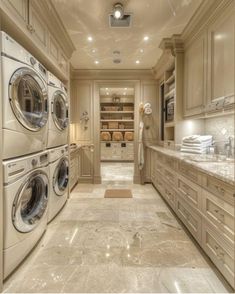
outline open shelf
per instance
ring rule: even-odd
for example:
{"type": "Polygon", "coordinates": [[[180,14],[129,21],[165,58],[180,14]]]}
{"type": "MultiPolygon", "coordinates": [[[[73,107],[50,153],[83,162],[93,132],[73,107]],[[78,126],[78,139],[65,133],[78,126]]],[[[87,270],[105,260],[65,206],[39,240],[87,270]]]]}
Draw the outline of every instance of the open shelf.
{"type": "Polygon", "coordinates": [[[135,112],[133,111],[100,111],[101,114],[132,114],[135,112]]]}
{"type": "Polygon", "coordinates": [[[101,131],[105,132],[112,131],[110,132],[117,131],[123,132],[126,131],[130,131],[130,132],[135,130],[133,129],[101,129],[101,131]]]}
{"type": "Polygon", "coordinates": [[[130,119],[102,119],[99,121],[104,122],[134,122],[134,120],[132,119],[128,120],[130,119]]]}

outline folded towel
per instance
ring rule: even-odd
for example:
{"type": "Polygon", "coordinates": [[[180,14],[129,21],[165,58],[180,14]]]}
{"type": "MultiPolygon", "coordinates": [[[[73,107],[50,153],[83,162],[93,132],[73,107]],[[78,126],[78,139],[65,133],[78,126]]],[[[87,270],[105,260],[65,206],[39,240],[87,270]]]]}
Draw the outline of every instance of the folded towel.
{"type": "Polygon", "coordinates": [[[182,141],[185,143],[200,143],[205,142],[212,141],[212,136],[210,135],[201,136],[197,135],[192,135],[194,136],[188,136],[183,138],[182,141]]]}
{"type": "Polygon", "coordinates": [[[205,147],[199,147],[201,146],[197,147],[190,147],[182,145],[181,147],[182,149],[193,150],[205,150],[207,149],[206,145],[205,147]]]}
{"type": "Polygon", "coordinates": [[[200,154],[206,153],[206,149],[204,150],[199,150],[187,149],[181,148],[181,152],[187,153],[200,154]]]}
{"type": "Polygon", "coordinates": [[[187,143],[183,142],[182,145],[182,146],[191,147],[207,147],[211,145],[212,143],[212,141],[207,141],[209,142],[195,143],[187,143]]]}

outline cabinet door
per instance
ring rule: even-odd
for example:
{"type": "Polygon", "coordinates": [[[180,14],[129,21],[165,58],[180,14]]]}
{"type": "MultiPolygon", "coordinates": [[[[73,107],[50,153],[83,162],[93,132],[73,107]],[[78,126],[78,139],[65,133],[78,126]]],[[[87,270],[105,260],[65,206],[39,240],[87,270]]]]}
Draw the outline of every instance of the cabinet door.
{"type": "Polygon", "coordinates": [[[28,0],[3,0],[2,3],[7,10],[13,15],[16,20],[18,20],[21,25],[22,25],[23,23],[24,27],[28,20],[27,17],[28,13],[27,12],[27,4],[28,0]]]}
{"type": "Polygon", "coordinates": [[[59,45],[52,35],[50,33],[49,38],[49,45],[48,47],[49,51],[49,55],[53,61],[57,64],[59,64],[60,58],[60,49],[59,45]]]}
{"type": "Polygon", "coordinates": [[[187,50],[186,48],[184,64],[185,62],[185,72],[184,77],[185,81],[184,92],[184,116],[191,116],[200,114],[204,111],[205,97],[205,83],[206,75],[205,64],[206,52],[205,48],[206,44],[206,38],[203,34],[203,36],[193,42],[187,50]]]}
{"type": "Polygon", "coordinates": [[[37,9],[34,3],[30,1],[29,10],[29,21],[28,28],[29,30],[32,34],[32,38],[39,47],[40,48],[43,50],[47,51],[48,45],[48,30],[46,25],[39,15],[39,14],[37,11],[37,9]]]}
{"type": "Polygon", "coordinates": [[[93,153],[89,147],[88,148],[84,147],[85,148],[81,148],[79,154],[79,178],[80,182],[91,182],[93,178],[93,153]]]}
{"type": "Polygon", "coordinates": [[[215,99],[220,97],[234,95],[234,73],[235,75],[234,66],[234,45],[235,23],[235,9],[229,11],[229,14],[224,15],[216,21],[209,27],[208,34],[208,75],[208,103],[212,102],[215,99]]]}

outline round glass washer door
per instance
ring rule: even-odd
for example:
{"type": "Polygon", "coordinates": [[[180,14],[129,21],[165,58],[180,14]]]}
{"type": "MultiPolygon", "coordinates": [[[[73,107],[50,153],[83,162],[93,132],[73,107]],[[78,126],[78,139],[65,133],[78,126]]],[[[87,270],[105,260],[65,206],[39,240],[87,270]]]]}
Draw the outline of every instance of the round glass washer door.
{"type": "Polygon", "coordinates": [[[46,86],[44,82],[39,76],[36,72],[29,68],[21,68],[15,71],[10,80],[9,85],[9,98],[12,109],[18,121],[27,129],[31,131],[38,131],[43,128],[46,124],[48,119],[47,94],[47,90],[46,86]]]}
{"type": "Polygon", "coordinates": [[[20,232],[25,233],[32,231],[39,223],[43,216],[47,208],[48,202],[48,189],[49,181],[47,175],[42,171],[36,171],[31,173],[19,189],[13,203],[12,214],[12,219],[14,227],[20,232]]]}
{"type": "Polygon", "coordinates": [[[67,99],[65,95],[62,91],[59,90],[54,93],[52,101],[52,114],[53,120],[57,128],[62,131],[63,130],[67,128],[68,124],[68,106],[67,99]]]}
{"type": "Polygon", "coordinates": [[[66,157],[61,158],[61,159],[56,167],[53,178],[53,187],[55,192],[58,196],[62,196],[68,186],[69,178],[69,165],[68,158],[66,157]]]}

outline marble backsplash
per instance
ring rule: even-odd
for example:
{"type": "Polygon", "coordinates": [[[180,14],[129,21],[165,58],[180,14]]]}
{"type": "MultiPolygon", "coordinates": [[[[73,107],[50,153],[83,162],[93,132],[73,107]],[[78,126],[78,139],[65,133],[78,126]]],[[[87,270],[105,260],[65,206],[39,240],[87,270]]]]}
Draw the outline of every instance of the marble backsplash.
{"type": "Polygon", "coordinates": [[[224,146],[230,136],[232,136],[233,140],[232,139],[233,151],[233,156],[234,154],[234,149],[235,145],[234,145],[235,125],[235,115],[233,114],[231,115],[218,117],[205,119],[205,134],[208,134],[212,135],[218,152],[223,152],[224,150],[224,146]]]}

